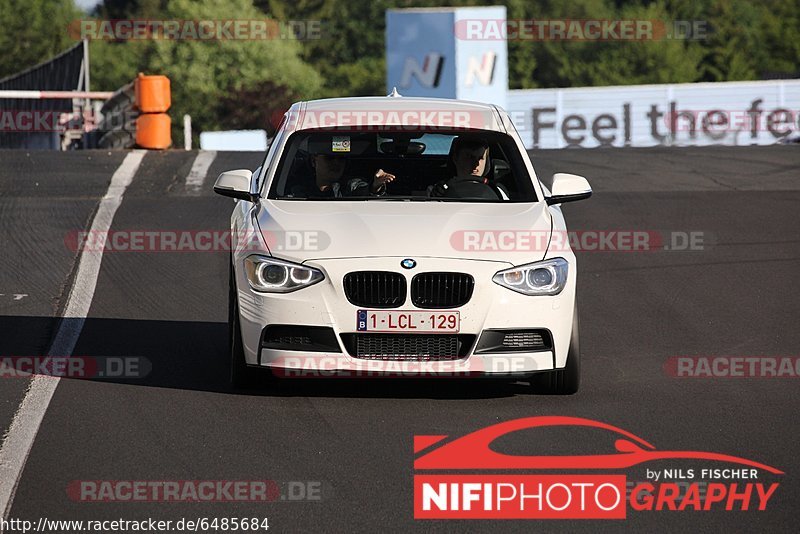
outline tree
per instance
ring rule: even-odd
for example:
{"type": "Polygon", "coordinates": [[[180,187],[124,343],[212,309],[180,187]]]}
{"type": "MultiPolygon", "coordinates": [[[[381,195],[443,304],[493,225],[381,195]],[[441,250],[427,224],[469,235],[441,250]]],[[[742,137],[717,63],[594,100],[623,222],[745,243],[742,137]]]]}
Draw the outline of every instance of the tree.
{"type": "Polygon", "coordinates": [[[169,0],[105,0],[97,5],[94,10],[94,15],[100,18],[114,20],[122,20],[136,18],[153,19],[158,17],[168,5],[169,0]]]}
{"type": "Polygon", "coordinates": [[[800,77],[800,0],[767,0],[760,4],[764,12],[764,16],[760,22],[759,40],[765,52],[761,66],[760,75],[766,75],[782,74],[788,77],[800,77]]]}
{"type": "Polygon", "coordinates": [[[0,0],[0,51],[0,78],[22,71],[58,54],[76,43],[67,31],[69,23],[80,18],[82,13],[75,7],[73,0],[0,0]]]}
{"type": "Polygon", "coordinates": [[[703,62],[703,80],[710,81],[747,80],[757,78],[757,65],[761,62],[763,49],[758,41],[757,33],[761,11],[755,4],[725,0],[715,0],[707,12],[712,33],[705,45],[705,56],[703,62]]]}
{"type": "MultiPolygon", "coordinates": [[[[636,83],[684,82],[697,80],[700,75],[698,64],[702,59],[701,44],[666,39],[650,42],[600,41],[567,42],[528,40],[510,40],[508,44],[509,56],[509,84],[511,88],[558,87],[636,83]]],[[[303,57],[323,75],[325,96],[382,94],[385,89],[385,10],[389,8],[468,6],[486,4],[478,0],[379,0],[365,4],[342,0],[301,0],[288,4],[273,0],[258,0],[257,5],[266,12],[283,18],[321,20],[326,30],[323,40],[303,42],[303,57]]],[[[606,20],[641,18],[667,21],[673,19],[663,3],[643,5],[636,1],[576,0],[567,4],[554,0],[504,0],[510,20],[538,20],[561,19],[606,20]]],[[[684,2],[680,7],[688,15],[694,4],[684,2]]]]}
{"type": "Polygon", "coordinates": [[[318,71],[323,79],[322,96],[361,96],[382,94],[385,87],[385,11],[397,3],[390,0],[376,0],[368,2],[348,2],[340,0],[299,0],[290,4],[269,0],[261,0],[258,4],[264,12],[283,20],[318,21],[322,29],[321,38],[302,41],[302,57],[318,71]]]}
{"type": "MultiPolygon", "coordinates": [[[[182,116],[187,113],[192,116],[193,124],[198,131],[227,128],[260,127],[252,121],[285,107],[287,99],[313,98],[319,94],[321,83],[320,75],[300,58],[300,45],[294,40],[277,38],[270,40],[162,40],[98,43],[94,47],[96,76],[115,88],[134,78],[138,72],[166,75],[171,79],[173,136],[179,135],[182,124],[182,116]],[[239,95],[246,95],[249,106],[260,106],[266,113],[221,113],[230,103],[240,101],[239,95]],[[259,90],[269,88],[259,99],[259,90]]],[[[228,0],[224,4],[214,0],[171,0],[157,18],[171,20],[230,20],[232,12],[240,20],[264,19],[264,15],[253,7],[252,0],[228,0]]],[[[138,17],[137,13],[130,13],[129,17],[138,17]]]]}

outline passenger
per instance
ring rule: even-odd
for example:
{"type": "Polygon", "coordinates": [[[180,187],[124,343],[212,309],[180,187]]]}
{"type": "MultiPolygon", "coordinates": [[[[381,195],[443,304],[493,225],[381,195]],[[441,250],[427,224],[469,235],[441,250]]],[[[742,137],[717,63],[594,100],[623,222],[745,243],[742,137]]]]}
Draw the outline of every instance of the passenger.
{"type": "Polygon", "coordinates": [[[378,169],[370,181],[357,177],[345,179],[345,173],[347,166],[347,155],[313,154],[309,160],[313,173],[313,179],[306,178],[302,179],[291,188],[292,196],[309,198],[379,196],[386,194],[386,186],[396,178],[393,174],[386,172],[382,169],[378,169]]]}

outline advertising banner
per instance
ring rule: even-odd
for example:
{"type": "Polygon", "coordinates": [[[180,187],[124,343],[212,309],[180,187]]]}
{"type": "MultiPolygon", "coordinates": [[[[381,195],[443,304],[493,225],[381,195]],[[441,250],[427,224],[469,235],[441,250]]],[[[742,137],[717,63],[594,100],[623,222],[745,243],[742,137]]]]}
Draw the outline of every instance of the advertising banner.
{"type": "Polygon", "coordinates": [[[800,131],[800,80],[649,85],[556,89],[516,90],[508,92],[507,109],[528,148],[558,148],[612,146],[617,147],[636,146],[768,145],[789,134],[800,131]]]}

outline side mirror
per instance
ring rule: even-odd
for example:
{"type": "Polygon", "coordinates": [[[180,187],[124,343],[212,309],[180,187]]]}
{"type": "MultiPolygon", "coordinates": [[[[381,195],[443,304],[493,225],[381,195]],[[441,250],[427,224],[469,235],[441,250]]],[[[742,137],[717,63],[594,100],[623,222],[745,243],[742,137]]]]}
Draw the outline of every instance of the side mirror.
{"type": "Polygon", "coordinates": [[[547,204],[550,205],[557,204],[585,199],[590,197],[592,193],[592,189],[587,180],[583,177],[578,175],[563,173],[554,173],[551,191],[551,196],[546,198],[547,204]]]}
{"type": "Polygon", "coordinates": [[[241,169],[237,170],[227,171],[220,174],[215,183],[214,188],[215,193],[232,198],[246,200],[250,202],[257,202],[258,195],[250,192],[252,174],[251,170],[241,169]]]}

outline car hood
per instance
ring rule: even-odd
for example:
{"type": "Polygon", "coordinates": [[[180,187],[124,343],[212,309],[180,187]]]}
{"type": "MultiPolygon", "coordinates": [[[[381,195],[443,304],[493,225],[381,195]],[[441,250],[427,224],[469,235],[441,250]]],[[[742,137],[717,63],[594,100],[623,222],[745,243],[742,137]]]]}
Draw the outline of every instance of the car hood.
{"type": "Polygon", "coordinates": [[[506,262],[516,265],[541,260],[545,255],[551,231],[551,218],[545,203],[470,203],[389,201],[383,200],[359,201],[282,201],[264,200],[257,211],[258,224],[273,256],[297,262],[320,259],[363,257],[434,257],[506,262]]]}

